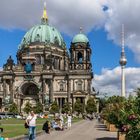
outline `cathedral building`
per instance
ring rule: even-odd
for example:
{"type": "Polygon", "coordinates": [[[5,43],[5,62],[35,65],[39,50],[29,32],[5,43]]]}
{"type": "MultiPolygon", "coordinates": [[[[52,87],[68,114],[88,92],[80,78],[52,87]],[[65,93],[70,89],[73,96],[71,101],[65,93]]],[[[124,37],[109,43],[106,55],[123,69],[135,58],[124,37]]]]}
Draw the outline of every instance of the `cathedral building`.
{"type": "Polygon", "coordinates": [[[11,56],[7,60],[7,62],[3,65],[3,69],[0,73],[0,107],[2,112],[8,110],[8,104],[15,102],[17,105],[20,112],[22,112],[25,105],[28,102],[35,106],[37,102],[39,102],[46,106],[46,104],[50,104],[55,101],[57,102],[59,106],[63,106],[67,101],[73,106],[76,100],[79,99],[84,104],[86,104],[87,100],[91,94],[91,83],[93,76],[91,61],[91,50],[88,38],[81,32],[73,37],[69,50],[67,50],[66,45],[59,31],[48,23],[48,19],[46,11],[46,8],[44,8],[43,15],[41,19],[41,23],[32,27],[24,36],[19,46],[17,53],[17,64],[15,64],[11,56]]]}

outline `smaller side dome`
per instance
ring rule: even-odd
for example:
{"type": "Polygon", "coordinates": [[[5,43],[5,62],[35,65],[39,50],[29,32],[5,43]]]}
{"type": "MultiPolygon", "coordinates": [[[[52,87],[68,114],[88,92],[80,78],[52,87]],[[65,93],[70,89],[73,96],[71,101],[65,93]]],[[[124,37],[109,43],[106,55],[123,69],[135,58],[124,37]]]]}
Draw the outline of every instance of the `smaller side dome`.
{"type": "Polygon", "coordinates": [[[87,37],[85,37],[87,36],[82,33],[78,33],[80,34],[75,35],[72,41],[72,43],[88,43],[89,41],[87,37]]]}

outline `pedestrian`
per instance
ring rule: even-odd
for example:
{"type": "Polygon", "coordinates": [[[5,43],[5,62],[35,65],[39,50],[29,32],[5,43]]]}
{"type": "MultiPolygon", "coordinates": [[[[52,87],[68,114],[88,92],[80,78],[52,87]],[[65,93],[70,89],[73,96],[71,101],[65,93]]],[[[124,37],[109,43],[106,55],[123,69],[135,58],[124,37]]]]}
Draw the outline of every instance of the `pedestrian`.
{"type": "Polygon", "coordinates": [[[36,121],[37,117],[32,110],[26,120],[26,122],[29,126],[29,140],[35,140],[36,134],[36,121]]]}
{"type": "Polygon", "coordinates": [[[101,118],[99,114],[98,115],[98,122],[100,122],[101,118]]]}
{"type": "Polygon", "coordinates": [[[43,129],[46,133],[50,134],[50,124],[48,120],[43,124],[43,126],[42,131],[43,129]]]}
{"type": "Polygon", "coordinates": [[[60,127],[62,131],[64,128],[64,120],[62,115],[61,113],[59,119],[60,117],[60,127]]]}
{"type": "Polygon", "coordinates": [[[72,128],[71,127],[72,116],[69,114],[68,113],[67,120],[67,124],[68,128],[72,128]]]}

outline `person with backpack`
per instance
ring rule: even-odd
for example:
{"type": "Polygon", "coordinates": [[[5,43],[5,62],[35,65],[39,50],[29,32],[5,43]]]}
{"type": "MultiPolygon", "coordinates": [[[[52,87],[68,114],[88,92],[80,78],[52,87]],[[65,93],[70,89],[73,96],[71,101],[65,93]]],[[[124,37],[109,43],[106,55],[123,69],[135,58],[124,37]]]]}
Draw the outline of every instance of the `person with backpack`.
{"type": "Polygon", "coordinates": [[[29,116],[27,117],[26,122],[28,124],[29,128],[29,140],[35,140],[36,134],[36,122],[37,116],[33,113],[35,112],[31,111],[29,116]]]}

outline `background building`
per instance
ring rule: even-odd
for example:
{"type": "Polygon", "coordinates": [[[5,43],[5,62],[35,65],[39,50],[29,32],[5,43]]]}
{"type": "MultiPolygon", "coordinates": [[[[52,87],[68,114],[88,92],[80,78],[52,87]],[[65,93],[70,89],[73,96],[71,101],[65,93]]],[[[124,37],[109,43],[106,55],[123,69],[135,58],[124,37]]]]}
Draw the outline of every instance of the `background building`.
{"type": "Polygon", "coordinates": [[[69,52],[66,47],[65,43],[60,33],[56,28],[49,25],[45,7],[44,7],[43,15],[41,19],[41,23],[32,27],[25,35],[22,40],[17,53],[17,63],[16,65],[10,55],[6,63],[3,67],[3,71],[0,72],[0,106],[2,111],[7,110],[6,104],[14,102],[18,105],[19,111],[22,111],[28,101],[34,106],[35,106],[37,102],[41,102],[44,106],[46,102],[51,103],[54,101],[63,106],[64,102],[69,102],[73,105],[75,101],[79,98],[84,105],[91,93],[91,81],[93,76],[90,58],[91,54],[91,50],[88,39],[81,31],[79,34],[75,35],[71,43],[69,52]]]}

